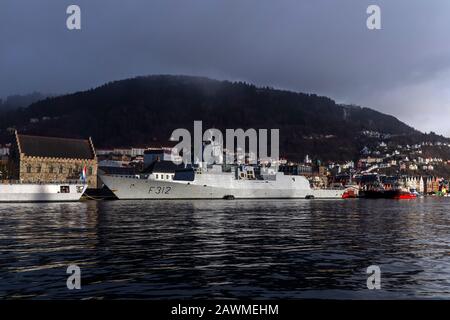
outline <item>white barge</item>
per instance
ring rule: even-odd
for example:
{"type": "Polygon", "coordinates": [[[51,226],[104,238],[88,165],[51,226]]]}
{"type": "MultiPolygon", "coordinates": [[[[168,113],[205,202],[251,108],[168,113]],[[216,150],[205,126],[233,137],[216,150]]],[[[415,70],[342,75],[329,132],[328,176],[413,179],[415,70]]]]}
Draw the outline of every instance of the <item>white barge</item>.
{"type": "Polygon", "coordinates": [[[76,182],[72,183],[23,183],[11,181],[12,182],[0,182],[0,202],[62,202],[79,201],[81,197],[84,193],[88,185],[76,182]]]}

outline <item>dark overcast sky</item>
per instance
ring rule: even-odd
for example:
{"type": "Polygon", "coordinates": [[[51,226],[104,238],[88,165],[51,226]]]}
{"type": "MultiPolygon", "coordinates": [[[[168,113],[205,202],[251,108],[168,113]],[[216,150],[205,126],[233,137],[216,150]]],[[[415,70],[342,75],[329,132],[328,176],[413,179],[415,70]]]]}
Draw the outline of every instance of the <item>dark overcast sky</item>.
{"type": "Polygon", "coordinates": [[[48,93],[65,93],[96,86],[108,81],[149,74],[179,74],[202,75],[219,79],[240,80],[303,92],[312,92],[329,96],[339,102],[363,105],[391,114],[423,131],[432,130],[450,136],[450,2],[446,0],[291,0],[87,0],[0,0],[0,96],[37,91],[48,93]],[[66,7],[71,4],[80,5],[82,12],[82,31],[68,31],[66,27],[66,7]],[[378,4],[382,11],[382,31],[369,31],[366,27],[366,9],[369,4],[378,4]]]}

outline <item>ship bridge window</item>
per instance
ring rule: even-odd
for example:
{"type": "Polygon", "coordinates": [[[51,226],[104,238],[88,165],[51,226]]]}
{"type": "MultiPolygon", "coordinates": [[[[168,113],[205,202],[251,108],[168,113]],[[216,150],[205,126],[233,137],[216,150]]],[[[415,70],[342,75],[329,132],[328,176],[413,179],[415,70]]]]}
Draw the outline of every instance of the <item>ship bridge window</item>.
{"type": "Polygon", "coordinates": [[[70,193],[70,187],[68,186],[60,186],[60,193],[70,193]]]}

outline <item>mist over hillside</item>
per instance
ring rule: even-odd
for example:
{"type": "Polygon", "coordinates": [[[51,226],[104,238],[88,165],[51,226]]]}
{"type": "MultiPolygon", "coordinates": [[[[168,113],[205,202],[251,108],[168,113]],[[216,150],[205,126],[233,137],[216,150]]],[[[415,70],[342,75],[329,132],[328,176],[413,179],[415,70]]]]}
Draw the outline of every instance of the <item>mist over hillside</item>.
{"type": "Polygon", "coordinates": [[[3,99],[0,98],[0,111],[14,110],[20,108],[25,108],[32,104],[36,102],[52,96],[52,95],[48,94],[44,94],[39,92],[33,92],[33,93],[22,95],[10,95],[3,99]]]}

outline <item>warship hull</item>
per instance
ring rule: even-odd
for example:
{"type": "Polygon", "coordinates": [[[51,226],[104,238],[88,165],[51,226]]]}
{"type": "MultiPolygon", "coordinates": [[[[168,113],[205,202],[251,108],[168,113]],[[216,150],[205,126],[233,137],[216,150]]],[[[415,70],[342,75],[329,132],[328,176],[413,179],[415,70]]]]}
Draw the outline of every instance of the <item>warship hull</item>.
{"type": "Polygon", "coordinates": [[[120,199],[230,199],[260,199],[291,198],[310,199],[314,198],[331,199],[341,199],[344,191],[340,189],[314,189],[307,187],[302,187],[297,183],[285,184],[281,185],[275,181],[260,180],[250,181],[224,181],[220,182],[220,177],[210,181],[162,181],[147,179],[138,179],[131,177],[126,177],[106,175],[101,175],[100,177],[104,184],[120,199]]]}

